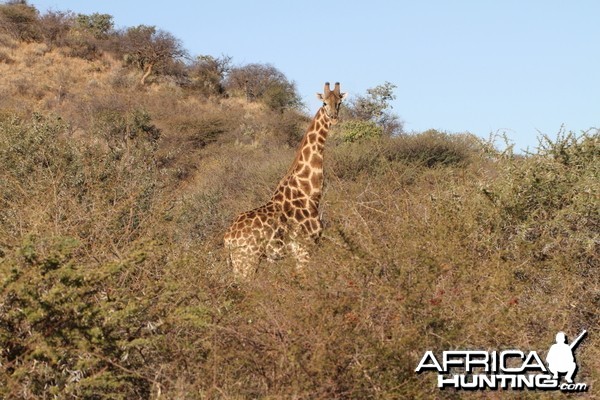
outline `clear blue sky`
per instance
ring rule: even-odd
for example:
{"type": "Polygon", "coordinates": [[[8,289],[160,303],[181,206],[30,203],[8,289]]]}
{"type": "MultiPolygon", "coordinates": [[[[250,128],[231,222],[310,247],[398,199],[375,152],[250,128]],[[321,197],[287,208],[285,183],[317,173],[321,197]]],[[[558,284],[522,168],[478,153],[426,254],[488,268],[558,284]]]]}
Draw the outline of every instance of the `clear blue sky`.
{"type": "Polygon", "coordinates": [[[341,81],[343,90],[353,94],[364,94],[367,88],[389,81],[397,85],[394,110],[405,122],[406,131],[420,131],[433,128],[451,132],[471,132],[486,138],[492,132],[506,132],[519,149],[536,148],[538,131],[554,137],[563,123],[568,130],[579,131],[600,125],[600,0],[537,0],[387,1],[313,0],[288,2],[283,0],[213,0],[209,2],[186,0],[157,1],[125,0],[84,1],[78,0],[30,0],[40,10],[69,10],[80,13],[100,12],[113,15],[117,28],[143,24],[156,26],[170,32],[180,39],[192,55],[230,55],[236,64],[271,63],[294,81],[311,112],[319,106],[314,93],[321,90],[324,81],[341,81]]]}

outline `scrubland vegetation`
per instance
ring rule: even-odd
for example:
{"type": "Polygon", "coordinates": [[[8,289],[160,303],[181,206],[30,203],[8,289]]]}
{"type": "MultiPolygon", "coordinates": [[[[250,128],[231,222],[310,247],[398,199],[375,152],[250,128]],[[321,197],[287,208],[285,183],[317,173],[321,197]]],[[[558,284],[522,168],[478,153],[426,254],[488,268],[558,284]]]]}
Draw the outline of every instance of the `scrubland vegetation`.
{"type": "Polygon", "coordinates": [[[583,133],[560,132],[557,138],[541,137],[537,152],[523,156],[470,135],[430,131],[408,135],[387,107],[394,86],[386,83],[351,101],[326,147],[326,190],[322,206],[325,233],[303,278],[295,277],[292,260],[264,265],[252,280],[236,283],[226,265],[220,238],[235,214],[264,203],[286,170],[309,119],[291,81],[269,64],[235,65],[230,57],[189,57],[174,37],[151,26],[115,30],[110,16],[53,12],[43,15],[24,3],[0,4],[0,399],[153,399],[272,398],[322,399],[499,398],[557,398],[560,394],[540,391],[468,393],[436,389],[436,375],[413,372],[424,352],[460,349],[547,351],[559,330],[572,339],[584,328],[590,333],[577,350],[578,380],[590,386],[581,398],[597,396],[600,383],[599,319],[600,297],[600,134],[595,128],[583,133]]]}

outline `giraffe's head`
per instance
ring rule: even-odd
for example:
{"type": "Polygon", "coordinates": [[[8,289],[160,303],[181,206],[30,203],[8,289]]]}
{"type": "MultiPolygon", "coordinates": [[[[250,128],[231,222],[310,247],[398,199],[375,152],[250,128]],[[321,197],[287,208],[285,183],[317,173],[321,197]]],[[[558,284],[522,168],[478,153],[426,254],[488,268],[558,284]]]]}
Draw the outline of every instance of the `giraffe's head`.
{"type": "Polygon", "coordinates": [[[318,99],[323,101],[323,107],[328,117],[331,118],[332,124],[336,124],[340,107],[343,100],[347,95],[347,93],[340,93],[340,82],[335,83],[334,89],[335,90],[331,91],[329,82],[326,82],[324,88],[324,94],[318,93],[317,94],[318,99]]]}

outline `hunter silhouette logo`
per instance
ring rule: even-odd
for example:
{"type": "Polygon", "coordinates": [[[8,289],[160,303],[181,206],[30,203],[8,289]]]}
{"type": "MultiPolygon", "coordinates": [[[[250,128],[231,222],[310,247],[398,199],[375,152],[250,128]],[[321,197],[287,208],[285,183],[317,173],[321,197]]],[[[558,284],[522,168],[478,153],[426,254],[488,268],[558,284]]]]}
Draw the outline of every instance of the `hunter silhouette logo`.
{"type": "Polygon", "coordinates": [[[585,336],[587,332],[585,329],[570,345],[566,343],[566,336],[563,331],[556,334],[556,344],[552,345],[548,352],[546,360],[548,364],[548,368],[552,373],[554,379],[559,379],[559,373],[566,373],[566,381],[571,384],[573,383],[573,377],[577,369],[577,367],[573,351],[585,336]]]}
{"type": "Polygon", "coordinates": [[[583,392],[588,390],[587,383],[574,383],[573,379],[577,371],[577,367],[574,351],[588,333],[585,329],[572,343],[568,344],[565,332],[558,332],[556,336],[556,343],[551,346],[546,357],[547,366],[535,351],[525,352],[518,350],[491,351],[475,350],[460,350],[444,351],[438,359],[431,350],[424,354],[415,371],[419,373],[427,371],[438,371],[438,389],[450,388],[467,390],[506,389],[521,390],[525,389],[534,390],[560,390],[564,392],[583,392]],[[561,375],[565,375],[566,382],[561,383],[561,375]]]}

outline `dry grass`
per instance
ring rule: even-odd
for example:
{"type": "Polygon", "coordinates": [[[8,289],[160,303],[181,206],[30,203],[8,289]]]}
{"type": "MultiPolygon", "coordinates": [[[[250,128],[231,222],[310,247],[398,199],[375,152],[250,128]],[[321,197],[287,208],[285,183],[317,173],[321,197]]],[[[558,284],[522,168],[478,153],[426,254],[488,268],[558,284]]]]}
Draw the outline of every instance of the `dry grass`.
{"type": "MultiPolygon", "coordinates": [[[[42,49],[35,44],[24,44],[5,50],[13,63],[0,62],[2,81],[0,107],[0,343],[0,398],[166,399],[225,398],[460,398],[464,393],[436,390],[434,375],[413,373],[425,350],[521,348],[545,354],[557,331],[565,330],[570,338],[586,327],[591,333],[578,349],[579,380],[592,388],[581,398],[595,398],[600,380],[598,328],[600,231],[599,208],[600,144],[597,130],[579,139],[566,135],[545,144],[540,153],[523,158],[499,154],[468,135],[455,136],[437,132],[357,143],[330,142],[326,151],[327,184],[323,206],[325,233],[303,278],[294,277],[291,261],[262,267],[255,278],[243,285],[236,283],[226,265],[220,239],[235,213],[263,203],[287,168],[307,117],[291,111],[284,115],[237,99],[206,100],[160,79],[150,88],[136,86],[137,77],[107,55],[93,62],[63,56],[60,49],[42,49]]],[[[547,392],[475,392],[473,398],[555,398],[547,392]]]]}

